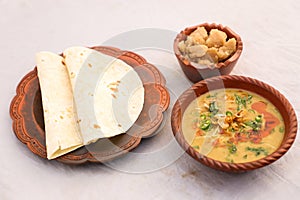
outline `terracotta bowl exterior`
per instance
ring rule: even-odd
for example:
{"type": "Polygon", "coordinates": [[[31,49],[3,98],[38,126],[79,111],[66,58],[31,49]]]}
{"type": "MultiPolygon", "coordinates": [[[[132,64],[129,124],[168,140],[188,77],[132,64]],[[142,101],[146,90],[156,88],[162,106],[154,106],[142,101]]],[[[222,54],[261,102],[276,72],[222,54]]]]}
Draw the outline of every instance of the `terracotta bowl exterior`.
{"type": "Polygon", "coordinates": [[[241,39],[239,35],[232,31],[229,27],[225,27],[220,24],[214,24],[205,23],[201,24],[195,26],[189,27],[180,32],[177,36],[174,41],[173,49],[179,63],[184,73],[189,80],[195,83],[204,79],[209,78],[214,76],[225,75],[230,74],[237,62],[242,52],[243,48],[243,44],[241,39]],[[209,68],[204,68],[200,69],[192,65],[189,60],[185,59],[182,55],[178,48],[178,43],[181,41],[186,39],[191,33],[197,29],[197,27],[204,27],[208,32],[212,29],[217,29],[222,31],[226,33],[229,38],[235,38],[237,42],[237,49],[235,53],[230,57],[224,61],[217,63],[213,69],[209,68]]]}
{"type": "Polygon", "coordinates": [[[258,80],[248,77],[227,75],[216,77],[201,81],[195,84],[181,95],[173,107],[171,120],[173,133],[180,146],[192,157],[201,163],[209,167],[228,172],[243,172],[253,170],[271,164],[286,153],[294,142],[297,132],[297,120],[294,109],[285,97],[278,91],[272,87],[258,80]],[[196,98],[207,92],[222,88],[233,88],[242,89],[259,94],[271,102],[277,107],[283,118],[285,126],[285,134],[282,142],[279,148],[273,153],[266,157],[253,162],[241,163],[231,163],[218,161],[202,155],[187,143],[182,132],[182,119],[184,112],[190,103],[196,98]]]}
{"type": "MultiPolygon", "coordinates": [[[[146,137],[150,135],[157,130],[163,119],[163,112],[168,108],[170,101],[170,96],[165,86],[166,82],[163,76],[156,67],[150,64],[142,57],[132,52],[120,50],[116,48],[99,46],[91,48],[108,55],[113,56],[122,60],[134,68],[139,75],[143,83],[145,90],[145,100],[142,112],[134,125],[125,133],[111,138],[101,139],[94,143],[76,150],[60,157],[54,160],[69,164],[80,164],[88,162],[105,162],[113,159],[126,153],[139,145],[141,138],[146,137]],[[156,116],[149,116],[149,109],[152,113],[155,107],[156,116]]],[[[17,137],[22,143],[26,144],[29,150],[41,157],[46,158],[45,136],[41,94],[37,73],[37,68],[25,75],[17,87],[15,96],[11,103],[10,110],[10,114],[13,121],[13,129],[17,137]]]]}

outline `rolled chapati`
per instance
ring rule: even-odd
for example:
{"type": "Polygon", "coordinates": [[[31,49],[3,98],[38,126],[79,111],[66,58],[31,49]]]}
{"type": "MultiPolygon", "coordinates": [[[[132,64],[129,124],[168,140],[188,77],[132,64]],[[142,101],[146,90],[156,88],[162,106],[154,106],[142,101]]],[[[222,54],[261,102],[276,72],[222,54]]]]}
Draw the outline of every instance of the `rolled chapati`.
{"type": "Polygon", "coordinates": [[[133,68],[124,62],[120,60],[91,49],[83,47],[72,47],[67,49],[63,52],[64,62],[67,67],[74,96],[79,124],[83,141],[85,145],[95,141],[101,138],[115,136],[119,134],[124,133],[135,123],[142,110],[144,102],[144,89],[143,84],[140,78],[133,68]]]}
{"type": "Polygon", "coordinates": [[[36,59],[38,74],[42,97],[42,101],[44,116],[46,144],[47,158],[52,159],[60,156],[81,147],[83,143],[79,128],[75,105],[74,105],[72,89],[67,69],[63,64],[63,59],[61,56],[48,52],[41,52],[36,54],[36,59]]]}

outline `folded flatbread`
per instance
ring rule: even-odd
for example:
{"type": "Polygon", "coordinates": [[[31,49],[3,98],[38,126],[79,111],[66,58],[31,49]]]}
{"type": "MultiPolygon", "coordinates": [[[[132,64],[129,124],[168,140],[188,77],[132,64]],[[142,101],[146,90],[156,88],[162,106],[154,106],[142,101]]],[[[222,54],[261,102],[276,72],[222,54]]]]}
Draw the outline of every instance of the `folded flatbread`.
{"type": "Polygon", "coordinates": [[[111,137],[125,132],[134,124],[142,110],[144,102],[144,91],[143,84],[140,78],[133,68],[124,62],[120,60],[91,49],[83,47],[73,47],[66,49],[63,53],[64,61],[68,69],[76,105],[80,128],[84,144],[88,144],[100,138],[111,137]]]}
{"type": "Polygon", "coordinates": [[[49,52],[41,52],[37,54],[36,59],[37,64],[39,81],[41,87],[45,126],[47,154],[48,159],[52,159],[74,150],[82,146],[96,141],[101,138],[105,138],[115,136],[126,132],[136,121],[142,110],[144,102],[144,90],[142,81],[134,69],[124,62],[120,60],[91,49],[83,47],[72,47],[67,49],[63,53],[63,57],[49,52]]]}
{"type": "Polygon", "coordinates": [[[45,125],[47,158],[52,159],[74,150],[83,145],[82,139],[77,121],[76,109],[74,105],[73,96],[68,74],[66,67],[62,64],[63,58],[55,54],[48,52],[41,52],[36,55],[36,60],[38,72],[38,76],[41,90],[45,125]]]}

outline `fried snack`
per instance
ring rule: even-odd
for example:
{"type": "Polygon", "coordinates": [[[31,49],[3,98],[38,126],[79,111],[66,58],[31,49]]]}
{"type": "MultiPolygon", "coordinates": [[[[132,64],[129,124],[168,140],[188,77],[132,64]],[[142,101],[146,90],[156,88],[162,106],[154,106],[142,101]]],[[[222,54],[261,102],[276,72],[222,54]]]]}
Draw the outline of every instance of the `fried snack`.
{"type": "Polygon", "coordinates": [[[204,27],[199,27],[188,36],[186,40],[179,42],[178,47],[183,56],[187,59],[197,64],[204,65],[208,65],[210,66],[223,61],[227,59],[235,53],[236,49],[236,38],[231,38],[227,40],[227,36],[226,33],[217,29],[213,29],[208,33],[204,27]]]}

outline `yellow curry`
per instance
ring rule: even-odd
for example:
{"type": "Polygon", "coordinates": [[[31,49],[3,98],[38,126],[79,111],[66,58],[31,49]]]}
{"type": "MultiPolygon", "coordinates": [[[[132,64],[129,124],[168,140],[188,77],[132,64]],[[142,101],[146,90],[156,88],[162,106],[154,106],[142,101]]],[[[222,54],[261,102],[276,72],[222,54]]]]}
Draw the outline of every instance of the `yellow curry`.
{"type": "Polygon", "coordinates": [[[182,130],[185,138],[191,146],[204,155],[216,160],[224,162],[239,163],[249,162],[260,159],[274,152],[280,145],[284,136],[284,123],[282,117],[276,107],[270,102],[259,95],[245,90],[235,89],[219,89],[207,93],[197,98],[189,105],[184,113],[182,123],[182,130]]]}

